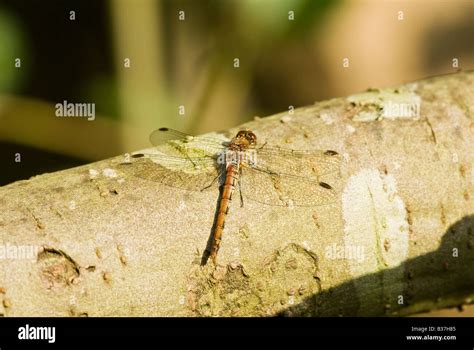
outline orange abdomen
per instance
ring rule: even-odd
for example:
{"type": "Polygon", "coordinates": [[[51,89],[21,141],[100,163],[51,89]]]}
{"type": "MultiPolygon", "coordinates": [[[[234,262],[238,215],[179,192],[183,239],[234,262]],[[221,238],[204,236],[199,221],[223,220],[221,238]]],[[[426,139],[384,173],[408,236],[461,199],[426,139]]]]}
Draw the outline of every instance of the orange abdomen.
{"type": "Polygon", "coordinates": [[[226,217],[235,187],[236,182],[239,176],[238,165],[233,164],[229,164],[226,169],[226,177],[220,202],[218,214],[214,230],[210,256],[214,263],[216,262],[216,258],[222,237],[223,230],[225,225],[225,221],[226,217]]]}

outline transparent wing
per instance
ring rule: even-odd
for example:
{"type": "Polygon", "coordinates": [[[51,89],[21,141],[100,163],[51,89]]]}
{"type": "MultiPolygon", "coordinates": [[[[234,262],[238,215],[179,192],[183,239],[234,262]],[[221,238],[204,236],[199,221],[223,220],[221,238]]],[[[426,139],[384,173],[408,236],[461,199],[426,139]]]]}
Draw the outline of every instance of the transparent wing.
{"type": "Polygon", "coordinates": [[[240,182],[242,183],[240,187],[243,197],[252,201],[268,205],[281,206],[290,206],[304,207],[325,205],[333,203],[337,201],[338,191],[333,186],[328,183],[313,178],[309,178],[288,174],[277,173],[260,167],[247,166],[242,169],[240,182]]]}
{"type": "MultiPolygon", "coordinates": [[[[337,152],[329,150],[295,150],[278,147],[274,147],[266,145],[256,147],[252,151],[256,152],[259,165],[263,168],[279,168],[292,170],[294,174],[303,176],[319,176],[336,172],[339,170],[342,157],[337,152]]],[[[205,136],[199,136],[195,137],[170,128],[161,128],[154,131],[150,136],[150,141],[153,145],[158,146],[168,143],[174,142],[181,146],[185,145],[191,147],[196,147],[206,151],[210,154],[215,154],[220,152],[230,144],[229,140],[217,137],[205,136]]]]}
{"type": "Polygon", "coordinates": [[[191,139],[194,137],[193,136],[183,133],[179,131],[167,128],[160,128],[155,130],[150,134],[149,139],[151,144],[155,146],[157,146],[172,140],[186,140],[191,139]]]}
{"type": "Polygon", "coordinates": [[[140,153],[132,156],[131,162],[121,164],[122,170],[134,176],[147,180],[161,183],[170,187],[192,191],[202,191],[219,186],[219,178],[220,170],[215,161],[212,157],[192,157],[186,158],[154,153],[140,153]]]}
{"type": "Polygon", "coordinates": [[[335,151],[329,150],[294,150],[275,147],[270,147],[265,146],[256,149],[257,154],[256,161],[258,166],[263,169],[268,169],[275,172],[282,173],[291,174],[303,177],[317,178],[321,176],[339,172],[342,159],[341,155],[335,151]]]}
{"type": "Polygon", "coordinates": [[[218,153],[225,149],[225,140],[211,137],[196,137],[171,129],[165,128],[161,128],[152,132],[149,138],[151,143],[156,147],[152,152],[146,153],[141,153],[132,155],[132,162],[129,164],[124,163],[125,168],[133,175],[148,180],[158,182],[171,187],[194,191],[204,190],[219,185],[219,176],[221,170],[216,161],[218,153]]]}
{"type": "MultiPolygon", "coordinates": [[[[244,172],[246,176],[242,176],[243,190],[248,198],[272,205],[287,205],[289,199],[294,205],[301,206],[320,205],[331,201],[335,191],[325,182],[320,181],[321,176],[337,172],[340,166],[341,158],[337,152],[331,151],[300,151],[264,145],[253,150],[258,154],[254,164],[247,166],[244,172]]],[[[229,146],[229,141],[223,138],[207,136],[194,137],[172,129],[161,128],[154,131],[150,136],[150,142],[157,147],[153,152],[134,155],[131,164],[124,164],[125,168],[134,175],[149,180],[159,182],[172,187],[194,191],[212,188],[211,184],[217,186],[222,180],[225,169],[217,164],[217,155],[229,146]]]]}
{"type": "Polygon", "coordinates": [[[161,128],[151,132],[149,139],[152,145],[157,146],[161,146],[167,144],[181,145],[182,146],[186,145],[204,149],[210,153],[215,153],[219,152],[229,144],[229,140],[223,138],[208,136],[194,136],[169,128],[161,128]]]}

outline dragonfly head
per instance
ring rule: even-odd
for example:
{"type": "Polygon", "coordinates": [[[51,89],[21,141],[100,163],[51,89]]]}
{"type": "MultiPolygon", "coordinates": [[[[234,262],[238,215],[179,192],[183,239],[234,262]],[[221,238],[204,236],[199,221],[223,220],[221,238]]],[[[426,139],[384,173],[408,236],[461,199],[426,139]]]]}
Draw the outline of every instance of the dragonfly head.
{"type": "Polygon", "coordinates": [[[247,148],[255,146],[257,141],[257,137],[256,136],[252,131],[248,130],[240,130],[234,138],[233,143],[237,144],[243,148],[247,148]]]}

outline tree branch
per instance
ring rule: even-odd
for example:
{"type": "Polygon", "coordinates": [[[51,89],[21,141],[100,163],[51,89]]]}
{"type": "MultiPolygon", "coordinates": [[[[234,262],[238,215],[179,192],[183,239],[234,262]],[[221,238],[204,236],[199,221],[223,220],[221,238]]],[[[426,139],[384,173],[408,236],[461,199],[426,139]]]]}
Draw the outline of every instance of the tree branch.
{"type": "MultiPolygon", "coordinates": [[[[228,216],[218,257],[218,266],[200,264],[211,234],[219,191],[187,191],[138,177],[134,159],[127,166],[122,156],[55,173],[41,175],[0,188],[0,300],[0,313],[9,316],[63,316],[238,315],[401,315],[472,302],[474,291],[474,184],[474,117],[474,72],[464,72],[411,83],[392,89],[377,89],[353,96],[325,101],[287,113],[253,121],[242,126],[253,130],[261,141],[296,149],[334,149],[344,157],[340,170],[337,200],[328,205],[312,207],[265,206],[248,200],[242,208],[234,201],[228,216]]],[[[170,173],[170,178],[178,180],[184,174],[170,173]]],[[[225,134],[231,137],[239,128],[234,128],[225,134]]]]}

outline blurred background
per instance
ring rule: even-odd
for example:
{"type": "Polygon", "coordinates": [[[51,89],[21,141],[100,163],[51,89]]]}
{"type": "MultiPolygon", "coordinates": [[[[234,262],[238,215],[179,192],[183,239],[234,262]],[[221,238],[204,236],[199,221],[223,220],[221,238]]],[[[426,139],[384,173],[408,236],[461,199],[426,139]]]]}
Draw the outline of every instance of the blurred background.
{"type": "MultiPolygon", "coordinates": [[[[225,129],[253,119],[327,99],[351,94],[373,87],[387,87],[431,76],[474,69],[474,0],[351,1],[347,0],[94,0],[0,0],[0,186],[46,172],[63,169],[151,146],[147,137],[154,129],[165,126],[196,134],[225,129]],[[62,102],[94,104],[96,118],[57,118],[55,105],[62,102]]],[[[463,311],[455,309],[438,311],[429,315],[474,315],[472,307],[463,311]]]]}
{"type": "Polygon", "coordinates": [[[472,69],[474,65],[474,0],[448,0],[373,1],[325,0],[80,0],[0,0],[0,150],[1,164],[0,185],[39,174],[82,164],[151,146],[147,137],[154,129],[165,126],[196,134],[225,129],[253,119],[330,98],[348,95],[373,87],[386,87],[431,76],[472,69]],[[96,119],[56,117],[55,105],[62,102],[94,104],[96,119]]]}

